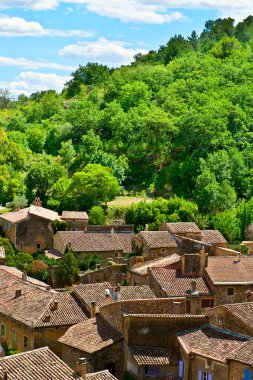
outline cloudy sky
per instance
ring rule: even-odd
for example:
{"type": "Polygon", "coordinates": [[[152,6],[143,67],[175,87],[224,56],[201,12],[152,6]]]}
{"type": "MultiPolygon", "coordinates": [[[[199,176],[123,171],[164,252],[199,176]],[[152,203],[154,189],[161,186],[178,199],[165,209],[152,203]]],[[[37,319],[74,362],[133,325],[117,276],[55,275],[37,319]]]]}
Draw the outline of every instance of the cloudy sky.
{"type": "Polygon", "coordinates": [[[133,55],[139,52],[143,53],[151,49],[157,49],[159,45],[167,42],[169,38],[175,34],[190,35],[193,29],[200,33],[206,20],[231,16],[238,21],[253,13],[253,0],[100,0],[0,0],[0,88],[8,88],[14,96],[21,93],[29,94],[33,92],[53,88],[60,92],[64,84],[69,78],[70,73],[81,64],[85,64],[92,61],[106,64],[112,67],[116,67],[131,62],[133,55]]]}

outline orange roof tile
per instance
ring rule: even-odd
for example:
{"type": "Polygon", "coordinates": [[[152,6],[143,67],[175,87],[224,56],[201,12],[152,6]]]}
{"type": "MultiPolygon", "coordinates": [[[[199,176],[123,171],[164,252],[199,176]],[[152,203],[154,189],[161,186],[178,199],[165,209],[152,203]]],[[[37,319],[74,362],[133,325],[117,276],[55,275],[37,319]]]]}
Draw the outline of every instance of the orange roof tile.
{"type": "Polygon", "coordinates": [[[138,365],[166,365],[177,366],[180,358],[178,350],[175,348],[153,347],[137,346],[131,346],[130,349],[131,352],[138,365]]]}
{"type": "Polygon", "coordinates": [[[64,344],[75,348],[81,351],[88,353],[93,353],[113,344],[122,339],[122,335],[113,327],[106,321],[100,316],[95,317],[87,320],[69,328],[65,334],[57,341],[64,344]]]}
{"type": "Polygon", "coordinates": [[[172,236],[166,231],[141,231],[140,234],[143,238],[148,247],[153,248],[177,248],[178,246],[176,242],[172,236]]]}
{"type": "Polygon", "coordinates": [[[208,265],[206,270],[210,278],[214,284],[224,283],[231,284],[242,283],[253,284],[253,275],[252,277],[253,269],[253,256],[245,256],[241,255],[239,262],[235,256],[214,256],[208,257],[208,265]]]}
{"type": "Polygon", "coordinates": [[[242,346],[242,344],[249,340],[249,337],[242,335],[233,333],[229,331],[218,328],[211,325],[205,325],[198,328],[184,331],[178,334],[178,338],[179,342],[182,346],[188,355],[191,354],[195,354],[221,362],[226,362],[226,358],[230,355],[231,351],[235,350],[242,346]]]}

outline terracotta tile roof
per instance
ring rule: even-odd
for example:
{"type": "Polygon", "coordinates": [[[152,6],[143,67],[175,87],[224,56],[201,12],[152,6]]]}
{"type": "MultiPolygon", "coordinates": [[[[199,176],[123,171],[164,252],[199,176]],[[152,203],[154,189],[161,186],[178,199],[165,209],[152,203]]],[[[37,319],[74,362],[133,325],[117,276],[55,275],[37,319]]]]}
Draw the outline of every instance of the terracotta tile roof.
{"type": "Polygon", "coordinates": [[[218,230],[202,230],[201,232],[202,242],[206,243],[207,244],[219,244],[217,243],[225,244],[227,243],[226,239],[223,236],[218,230]]]}
{"type": "Polygon", "coordinates": [[[117,237],[123,248],[123,253],[125,254],[129,253],[133,253],[133,247],[132,242],[134,235],[134,233],[117,233],[117,237]]]}
{"type": "MultiPolygon", "coordinates": [[[[111,288],[111,284],[108,282],[103,282],[105,283],[85,284],[74,285],[73,290],[75,294],[81,302],[85,305],[91,306],[91,302],[95,301],[96,303],[96,312],[99,312],[99,308],[104,305],[106,304],[106,290],[110,288],[111,288]]],[[[108,302],[115,302],[110,298],[109,298],[108,302]]]]}
{"type": "Polygon", "coordinates": [[[83,309],[71,293],[67,292],[62,293],[58,293],[54,291],[50,291],[21,280],[15,276],[0,269],[0,313],[10,317],[26,325],[35,327],[44,326],[49,326],[70,325],[81,321],[87,319],[83,309]],[[52,305],[58,301],[58,310],[52,310],[52,305]],[[17,295],[16,291],[20,291],[22,295],[17,295]],[[45,315],[49,315],[46,320],[45,315]]]}
{"type": "Polygon", "coordinates": [[[193,280],[196,281],[196,289],[199,294],[203,294],[207,295],[210,294],[210,290],[202,277],[197,277],[182,275],[180,271],[181,270],[166,268],[151,267],[149,270],[152,276],[159,286],[165,291],[168,296],[182,296],[191,295],[191,284],[193,280]]]}
{"type": "Polygon", "coordinates": [[[115,232],[113,235],[109,233],[89,233],[81,231],[58,231],[56,235],[58,235],[65,246],[70,242],[73,250],[76,252],[98,252],[119,251],[123,251],[123,246],[118,238],[117,234],[115,232]]]}
{"type": "Polygon", "coordinates": [[[119,233],[134,233],[134,224],[125,224],[127,225],[119,224],[113,224],[109,225],[87,225],[87,232],[106,233],[111,233],[111,230],[114,229],[114,232],[119,233]]]}
{"type": "Polygon", "coordinates": [[[67,219],[84,220],[88,220],[88,216],[86,212],[80,211],[63,211],[62,214],[61,219],[67,219]]]}
{"type": "Polygon", "coordinates": [[[253,313],[253,302],[246,302],[244,303],[232,304],[220,306],[226,308],[228,311],[236,317],[242,322],[246,325],[251,328],[253,328],[253,317],[252,319],[253,313]]]}
{"type": "Polygon", "coordinates": [[[142,286],[121,286],[119,294],[120,298],[118,298],[122,301],[128,300],[145,299],[152,299],[156,298],[149,286],[145,285],[140,285],[142,286]]]}
{"type": "Polygon", "coordinates": [[[251,339],[245,343],[231,353],[228,357],[229,359],[252,366],[253,366],[253,339],[251,339]]]}
{"type": "Polygon", "coordinates": [[[109,370],[105,370],[103,371],[102,371],[94,373],[90,373],[86,375],[86,379],[89,380],[117,380],[117,378],[110,373],[109,370]]]}
{"type": "MultiPolygon", "coordinates": [[[[0,271],[2,270],[6,272],[7,273],[9,273],[20,279],[22,279],[23,272],[20,270],[14,267],[4,266],[5,265],[0,265],[0,271]]],[[[27,276],[27,278],[26,282],[30,283],[43,288],[48,288],[49,286],[49,285],[43,282],[31,277],[27,276]]]]}
{"type": "Polygon", "coordinates": [[[64,326],[68,326],[73,325],[88,319],[86,310],[84,308],[76,297],[74,292],[62,292],[58,293],[55,293],[53,298],[50,302],[48,306],[38,320],[34,323],[34,327],[64,326]],[[55,303],[57,303],[57,309],[54,308],[55,303]]]}
{"type": "Polygon", "coordinates": [[[8,380],[37,380],[41,379],[46,380],[81,380],[81,377],[77,376],[70,367],[69,367],[61,360],[47,347],[43,347],[35,350],[14,355],[0,358],[0,379],[4,378],[4,374],[8,374],[7,375],[8,380]]]}
{"type": "Polygon", "coordinates": [[[240,256],[240,263],[235,256],[216,256],[208,257],[208,265],[206,270],[210,278],[214,284],[218,283],[244,283],[253,284],[253,275],[252,277],[253,269],[253,256],[240,256]]]}
{"type": "Polygon", "coordinates": [[[120,290],[118,294],[118,301],[132,300],[143,299],[154,299],[156,298],[149,286],[145,285],[140,285],[142,286],[124,286],[120,287],[120,290]]]}
{"type": "Polygon", "coordinates": [[[148,269],[149,268],[156,266],[157,267],[161,267],[173,264],[179,261],[180,260],[180,256],[177,254],[173,254],[162,258],[158,258],[154,260],[148,261],[143,264],[135,264],[131,269],[130,267],[130,271],[140,275],[147,275],[148,269]]]}
{"type": "Polygon", "coordinates": [[[194,354],[202,356],[221,362],[226,362],[226,358],[229,356],[232,351],[237,349],[242,346],[242,344],[249,340],[249,337],[238,334],[233,333],[210,325],[204,325],[202,327],[190,330],[187,330],[183,332],[178,334],[178,339],[180,343],[188,355],[193,353],[194,354]]]}
{"type": "Polygon", "coordinates": [[[197,225],[193,222],[177,222],[175,223],[167,223],[165,224],[167,229],[172,233],[174,234],[193,233],[199,233],[201,232],[197,225]]]}
{"type": "Polygon", "coordinates": [[[69,328],[67,331],[58,341],[64,344],[75,348],[81,351],[92,354],[93,353],[111,345],[122,339],[122,335],[113,327],[106,321],[100,316],[96,316],[96,318],[92,318],[78,324],[69,328]]]}
{"type": "Polygon", "coordinates": [[[177,349],[175,348],[153,347],[135,346],[131,346],[130,349],[131,352],[138,365],[166,365],[177,366],[180,359],[179,353],[177,349]]]}
{"type": "Polygon", "coordinates": [[[177,248],[178,246],[176,242],[170,234],[166,231],[141,231],[140,234],[143,238],[148,247],[153,248],[177,248]]]}
{"type": "Polygon", "coordinates": [[[0,219],[2,219],[8,221],[12,223],[17,223],[29,217],[29,214],[39,216],[45,219],[53,221],[57,219],[59,219],[59,217],[58,213],[51,210],[45,208],[32,205],[32,206],[22,209],[18,211],[15,211],[3,214],[0,215],[0,219]]]}

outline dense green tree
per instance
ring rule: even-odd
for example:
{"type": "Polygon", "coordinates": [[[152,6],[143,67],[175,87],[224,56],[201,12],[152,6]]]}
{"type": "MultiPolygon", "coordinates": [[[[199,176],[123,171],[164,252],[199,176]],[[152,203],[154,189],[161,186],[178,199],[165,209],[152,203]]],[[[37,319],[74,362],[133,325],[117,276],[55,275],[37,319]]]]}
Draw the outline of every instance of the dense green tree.
{"type": "Polygon", "coordinates": [[[58,274],[61,280],[62,281],[63,281],[65,285],[71,285],[75,283],[79,270],[78,261],[73,251],[70,247],[66,246],[63,257],[60,261],[59,265],[58,274]]]}
{"type": "Polygon", "coordinates": [[[117,180],[112,174],[111,169],[102,166],[98,164],[89,164],[80,172],[76,172],[73,176],[67,192],[67,197],[69,204],[73,209],[77,210],[81,210],[90,209],[94,205],[98,205],[103,202],[107,202],[113,199],[119,192],[120,188],[117,180]]]}
{"type": "Polygon", "coordinates": [[[105,215],[102,207],[98,206],[93,206],[90,211],[89,214],[89,224],[94,225],[103,225],[105,222],[105,215]]]}

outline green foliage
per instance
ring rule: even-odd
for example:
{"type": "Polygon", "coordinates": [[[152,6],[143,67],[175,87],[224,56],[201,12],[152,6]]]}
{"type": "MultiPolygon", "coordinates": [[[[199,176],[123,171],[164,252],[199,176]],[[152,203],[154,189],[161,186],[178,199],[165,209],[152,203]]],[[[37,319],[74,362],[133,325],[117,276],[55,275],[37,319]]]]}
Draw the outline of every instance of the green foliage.
{"type": "Polygon", "coordinates": [[[16,348],[11,345],[4,345],[4,347],[5,355],[8,356],[18,354],[19,352],[16,348]]]}
{"type": "Polygon", "coordinates": [[[30,254],[23,252],[18,252],[15,257],[15,267],[24,272],[28,272],[28,267],[29,269],[30,264],[32,264],[34,260],[31,254],[30,254]]]}
{"type": "Polygon", "coordinates": [[[101,263],[103,259],[103,257],[99,255],[90,253],[91,254],[87,253],[79,260],[78,261],[79,265],[79,269],[83,271],[91,270],[95,270],[101,263]]]}
{"type": "Polygon", "coordinates": [[[15,209],[17,207],[22,208],[20,209],[27,207],[28,203],[28,202],[27,198],[23,195],[19,196],[17,196],[10,202],[5,205],[9,208],[15,209]]]}
{"type": "Polygon", "coordinates": [[[63,281],[65,285],[73,285],[79,272],[79,268],[78,261],[72,249],[67,246],[66,245],[63,258],[59,260],[59,265],[58,274],[61,279],[61,281],[63,281]]]}
{"type": "Polygon", "coordinates": [[[6,258],[6,265],[9,266],[15,266],[15,252],[12,245],[11,244],[8,238],[5,238],[0,236],[0,246],[3,246],[5,250],[6,258]]]}
{"type": "Polygon", "coordinates": [[[94,225],[103,225],[105,222],[105,215],[102,207],[98,206],[93,206],[90,211],[89,214],[89,224],[94,225]]]}
{"type": "Polygon", "coordinates": [[[231,243],[234,243],[240,241],[240,230],[239,221],[235,210],[231,210],[233,211],[225,211],[213,217],[213,222],[212,220],[213,226],[214,228],[219,230],[224,237],[231,243]]]}
{"type": "Polygon", "coordinates": [[[119,192],[120,188],[117,180],[112,174],[111,170],[98,164],[88,164],[81,172],[77,172],[72,176],[71,182],[68,188],[67,195],[69,204],[73,209],[77,210],[81,210],[90,209],[94,205],[98,205],[103,202],[107,202],[113,199],[119,192]]]}
{"type": "Polygon", "coordinates": [[[56,233],[58,231],[67,231],[69,228],[69,226],[67,222],[65,221],[60,220],[56,219],[57,220],[54,220],[51,224],[54,232],[56,233]]]}

